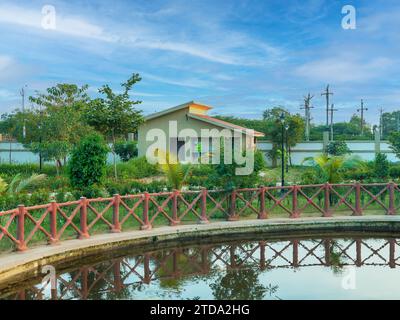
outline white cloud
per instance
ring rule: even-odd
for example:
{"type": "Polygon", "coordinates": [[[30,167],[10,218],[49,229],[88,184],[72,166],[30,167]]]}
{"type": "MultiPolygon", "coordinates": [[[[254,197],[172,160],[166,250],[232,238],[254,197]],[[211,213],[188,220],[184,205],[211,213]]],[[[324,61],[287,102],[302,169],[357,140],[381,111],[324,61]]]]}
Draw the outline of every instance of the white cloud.
{"type": "Polygon", "coordinates": [[[47,29],[47,30],[42,27],[42,20],[43,16],[41,12],[41,7],[35,10],[9,5],[0,5],[0,23],[16,25],[38,29],[42,29],[46,33],[57,32],[76,37],[85,37],[105,41],[116,41],[117,37],[105,33],[102,27],[91,23],[80,17],[68,17],[58,13],[56,7],[56,29],[47,29]]]}
{"type": "Polygon", "coordinates": [[[11,57],[3,55],[0,55],[0,72],[2,72],[12,65],[13,63],[13,59],[11,57]]]}
{"type": "MultiPolygon", "coordinates": [[[[200,37],[196,42],[186,40],[188,35],[178,29],[163,30],[157,22],[152,24],[145,20],[136,22],[135,27],[119,25],[112,22],[112,28],[106,29],[102,26],[92,23],[83,17],[66,15],[56,11],[56,29],[44,30],[41,24],[42,18],[41,7],[36,10],[8,5],[0,5],[0,23],[32,28],[42,30],[43,34],[58,33],[73,37],[88,38],[136,48],[141,48],[179,53],[217,63],[232,65],[253,66],[266,65],[283,57],[280,49],[264,42],[253,39],[244,34],[225,29],[215,25],[212,32],[200,24],[196,30],[200,37]]],[[[175,10],[165,10],[169,14],[173,14],[175,10]]]]}
{"type": "Polygon", "coordinates": [[[377,78],[386,72],[393,64],[393,60],[383,57],[373,58],[367,61],[362,61],[361,59],[357,59],[353,57],[341,56],[336,56],[338,57],[325,58],[306,63],[300,66],[295,69],[295,74],[305,78],[312,79],[316,81],[320,81],[324,83],[333,82],[339,83],[344,82],[350,82],[354,81],[361,82],[377,78]]]}
{"type": "Polygon", "coordinates": [[[210,82],[199,79],[192,78],[188,78],[177,80],[173,78],[169,78],[157,76],[155,75],[142,72],[141,75],[144,79],[148,79],[167,84],[179,86],[197,88],[202,88],[210,86],[210,82]]]}

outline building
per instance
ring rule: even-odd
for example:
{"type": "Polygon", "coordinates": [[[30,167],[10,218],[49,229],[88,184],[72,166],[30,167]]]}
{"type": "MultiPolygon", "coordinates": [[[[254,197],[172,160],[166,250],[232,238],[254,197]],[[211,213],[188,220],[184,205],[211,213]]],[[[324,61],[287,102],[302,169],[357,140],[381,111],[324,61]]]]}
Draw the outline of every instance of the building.
{"type": "Polygon", "coordinates": [[[154,141],[157,139],[165,142],[162,151],[177,154],[180,161],[184,161],[188,160],[188,155],[185,155],[185,144],[190,143],[191,156],[189,154],[189,160],[195,160],[206,153],[212,153],[213,145],[212,138],[220,138],[223,131],[224,133],[230,132],[235,137],[232,141],[235,146],[245,150],[254,149],[256,145],[254,140],[258,137],[264,137],[263,133],[239,126],[233,124],[207,115],[207,113],[212,107],[192,101],[150,115],[145,118],[145,122],[138,128],[138,152],[139,156],[147,156],[153,152],[154,141]],[[203,133],[207,131],[210,133],[210,137],[203,133]],[[209,142],[205,143],[208,138],[209,142]],[[163,132],[165,136],[162,138],[163,132]]]}

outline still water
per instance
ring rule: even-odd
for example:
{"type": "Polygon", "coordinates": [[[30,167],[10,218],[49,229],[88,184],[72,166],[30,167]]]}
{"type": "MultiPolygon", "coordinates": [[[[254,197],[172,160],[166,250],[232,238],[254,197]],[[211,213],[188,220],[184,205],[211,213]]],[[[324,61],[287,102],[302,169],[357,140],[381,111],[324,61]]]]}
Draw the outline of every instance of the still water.
{"type": "Polygon", "coordinates": [[[28,280],[7,293],[0,293],[0,298],[11,299],[400,299],[400,251],[398,238],[347,237],[312,238],[296,238],[273,240],[268,239],[221,242],[216,244],[201,244],[135,252],[130,251],[119,257],[105,257],[100,261],[73,266],[58,272],[53,283],[55,287],[51,291],[51,284],[41,283],[41,279],[28,280]]]}

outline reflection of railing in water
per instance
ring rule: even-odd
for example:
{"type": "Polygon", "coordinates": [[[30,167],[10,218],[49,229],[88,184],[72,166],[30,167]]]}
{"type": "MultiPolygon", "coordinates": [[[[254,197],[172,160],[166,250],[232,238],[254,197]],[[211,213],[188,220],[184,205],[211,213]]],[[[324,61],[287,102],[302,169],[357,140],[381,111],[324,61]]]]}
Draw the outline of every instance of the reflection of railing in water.
{"type": "Polygon", "coordinates": [[[333,267],[356,266],[386,266],[393,268],[400,265],[400,255],[396,256],[400,245],[400,241],[396,239],[365,240],[357,238],[346,240],[329,239],[309,240],[293,240],[274,242],[265,241],[227,244],[215,246],[207,245],[190,248],[178,248],[152,252],[129,257],[123,257],[85,267],[57,276],[57,285],[55,290],[50,290],[50,284],[44,287],[40,284],[21,290],[10,298],[19,299],[67,299],[74,298],[85,299],[96,298],[98,294],[106,294],[117,295],[130,287],[138,287],[149,284],[153,281],[178,280],[193,276],[199,276],[222,270],[239,270],[245,268],[255,268],[262,271],[270,269],[283,268],[297,268],[315,266],[333,267]]]}

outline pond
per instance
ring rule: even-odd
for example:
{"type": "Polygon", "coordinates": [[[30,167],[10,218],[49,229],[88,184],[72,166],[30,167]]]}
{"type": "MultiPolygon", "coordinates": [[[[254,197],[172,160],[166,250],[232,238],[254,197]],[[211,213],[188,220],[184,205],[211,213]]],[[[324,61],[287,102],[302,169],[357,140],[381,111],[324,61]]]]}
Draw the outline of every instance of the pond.
{"type": "Polygon", "coordinates": [[[342,235],[334,236],[291,237],[274,239],[257,236],[257,239],[229,240],[214,243],[192,244],[188,246],[165,244],[159,249],[129,249],[108,256],[98,257],[92,261],[81,261],[78,265],[68,266],[56,266],[56,275],[52,291],[50,283],[41,283],[42,278],[29,279],[11,288],[0,290],[0,298],[5,299],[197,299],[400,299],[399,240],[388,236],[342,235]]]}

